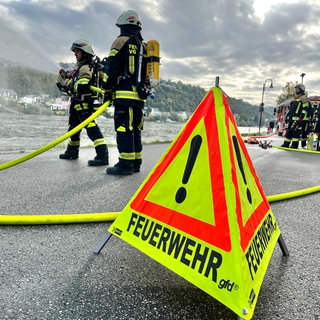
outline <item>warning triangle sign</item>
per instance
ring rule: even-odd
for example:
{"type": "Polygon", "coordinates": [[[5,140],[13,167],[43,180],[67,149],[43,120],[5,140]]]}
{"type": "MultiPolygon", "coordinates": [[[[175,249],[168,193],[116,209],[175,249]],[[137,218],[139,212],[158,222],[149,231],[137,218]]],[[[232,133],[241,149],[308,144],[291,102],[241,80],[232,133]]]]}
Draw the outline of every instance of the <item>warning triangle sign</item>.
{"type": "Polygon", "coordinates": [[[280,231],[242,139],[225,96],[220,88],[214,87],[209,91],[191,117],[126,206],[108,231],[126,241],[209,294],[218,300],[244,319],[251,319],[257,301],[257,297],[275,245],[280,235],[280,231]]]}

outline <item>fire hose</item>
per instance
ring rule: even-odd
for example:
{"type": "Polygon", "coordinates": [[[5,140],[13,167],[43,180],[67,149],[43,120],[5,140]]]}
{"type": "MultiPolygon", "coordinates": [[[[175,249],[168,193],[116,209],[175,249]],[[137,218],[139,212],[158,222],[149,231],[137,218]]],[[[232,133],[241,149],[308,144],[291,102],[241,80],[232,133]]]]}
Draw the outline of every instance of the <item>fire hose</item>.
{"type": "MultiPolygon", "coordinates": [[[[21,157],[2,164],[0,164],[0,171],[11,167],[21,163],[30,159],[54,147],[70,137],[82,129],[86,126],[97,117],[103,113],[110,104],[111,102],[110,100],[106,102],[101,106],[100,108],[89,117],[73,129],[55,140],[45,145],[40,148],[21,157]]],[[[99,93],[103,94],[105,92],[101,89],[96,87],[90,86],[90,89],[99,93]]]]}
{"type": "MultiPolygon", "coordinates": [[[[26,225],[49,224],[63,224],[82,223],[105,222],[110,221],[114,221],[122,212],[110,212],[108,213],[100,213],[78,214],[51,215],[10,215],[0,215],[0,225],[26,225]]],[[[320,186],[317,186],[305,189],[286,193],[268,196],[266,197],[269,203],[277,202],[278,201],[282,201],[315,193],[320,191],[320,186]]]]}

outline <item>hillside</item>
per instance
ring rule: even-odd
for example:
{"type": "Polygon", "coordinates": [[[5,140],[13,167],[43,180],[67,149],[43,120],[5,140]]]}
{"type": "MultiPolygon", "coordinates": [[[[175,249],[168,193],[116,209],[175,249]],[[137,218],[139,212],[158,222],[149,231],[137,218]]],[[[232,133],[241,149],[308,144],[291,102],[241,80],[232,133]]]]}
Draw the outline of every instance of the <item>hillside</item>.
{"type": "Polygon", "coordinates": [[[9,89],[14,90],[17,94],[19,98],[28,95],[48,95],[51,97],[58,97],[60,93],[56,86],[57,78],[58,78],[57,74],[50,73],[41,71],[34,69],[23,67],[15,64],[2,62],[4,63],[0,63],[0,89],[9,89]]]}
{"type": "MultiPolygon", "coordinates": [[[[162,80],[160,86],[156,88],[154,99],[147,99],[146,108],[158,108],[160,111],[173,112],[185,111],[187,114],[191,114],[199,104],[205,95],[207,91],[200,87],[182,83],[181,81],[175,82],[162,80]]],[[[259,113],[258,111],[259,107],[253,105],[240,99],[229,97],[229,104],[239,126],[257,126],[258,124],[259,113]]],[[[270,119],[272,116],[273,109],[266,108],[263,116],[270,119]]]]}
{"type": "MultiPolygon", "coordinates": [[[[28,95],[47,95],[51,98],[59,97],[60,93],[56,86],[57,78],[57,74],[50,73],[2,62],[0,65],[0,89],[9,89],[13,90],[17,93],[19,98],[28,95]]],[[[198,86],[194,86],[189,84],[185,84],[180,81],[177,82],[162,80],[161,85],[156,88],[154,98],[148,98],[145,108],[148,110],[152,108],[156,108],[163,112],[179,112],[183,111],[190,115],[200,103],[207,91],[198,86]]],[[[229,98],[229,102],[230,106],[239,126],[257,126],[259,114],[257,105],[256,107],[240,99],[233,98],[229,98]]],[[[262,115],[267,118],[271,117],[270,111],[266,110],[262,115]]]]}

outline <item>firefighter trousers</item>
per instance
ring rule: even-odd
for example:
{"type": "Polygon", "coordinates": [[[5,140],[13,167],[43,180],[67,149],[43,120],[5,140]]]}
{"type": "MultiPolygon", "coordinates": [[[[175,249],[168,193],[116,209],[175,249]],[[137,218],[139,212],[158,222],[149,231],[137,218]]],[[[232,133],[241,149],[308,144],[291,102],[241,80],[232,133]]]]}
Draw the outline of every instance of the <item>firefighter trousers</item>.
{"type": "Polygon", "coordinates": [[[303,122],[301,128],[301,145],[303,148],[307,146],[307,143],[309,131],[309,121],[307,120],[303,120],[303,122]]]}
{"type": "Polygon", "coordinates": [[[299,141],[301,134],[302,128],[301,126],[297,126],[296,121],[290,121],[288,124],[288,128],[287,128],[285,137],[283,145],[285,147],[289,147],[291,142],[291,147],[294,148],[298,148],[299,141]]]}
{"type": "MultiPolygon", "coordinates": [[[[93,120],[85,127],[87,134],[89,138],[94,144],[96,151],[97,155],[105,156],[108,155],[108,150],[106,142],[102,133],[97,123],[93,120]]],[[[69,122],[69,126],[68,131],[70,131],[76,127],[82,122],[93,114],[88,110],[83,111],[83,110],[78,111],[74,110],[70,113],[69,122]]],[[[80,147],[80,140],[81,130],[70,137],[69,145],[76,147],[80,147]]]]}
{"type": "Polygon", "coordinates": [[[119,103],[117,100],[114,104],[115,108],[114,115],[114,123],[116,134],[116,138],[119,155],[119,160],[130,161],[137,161],[141,163],[142,155],[142,149],[141,132],[143,129],[144,118],[143,117],[143,109],[139,107],[133,106],[129,106],[119,103]]]}

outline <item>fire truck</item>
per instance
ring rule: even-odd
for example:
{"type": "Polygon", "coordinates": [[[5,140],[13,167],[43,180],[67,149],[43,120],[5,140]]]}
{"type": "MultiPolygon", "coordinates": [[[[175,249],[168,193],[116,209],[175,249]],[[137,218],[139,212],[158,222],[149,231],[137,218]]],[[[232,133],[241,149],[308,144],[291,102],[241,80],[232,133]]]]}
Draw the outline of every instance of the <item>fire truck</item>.
{"type": "MultiPolygon", "coordinates": [[[[283,135],[285,126],[285,121],[287,113],[289,109],[290,101],[291,103],[292,98],[291,98],[284,101],[280,104],[274,109],[274,113],[277,119],[276,126],[276,132],[277,130],[279,136],[283,135]]],[[[314,109],[318,108],[320,104],[320,96],[312,96],[308,97],[308,99],[311,103],[314,109]]]]}

